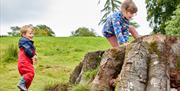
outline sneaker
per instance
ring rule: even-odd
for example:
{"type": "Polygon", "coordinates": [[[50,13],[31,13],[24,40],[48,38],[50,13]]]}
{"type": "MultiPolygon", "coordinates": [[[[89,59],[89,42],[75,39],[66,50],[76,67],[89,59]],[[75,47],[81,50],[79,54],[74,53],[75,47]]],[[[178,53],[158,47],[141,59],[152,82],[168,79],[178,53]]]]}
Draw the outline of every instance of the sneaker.
{"type": "Polygon", "coordinates": [[[26,89],[25,81],[22,77],[17,85],[17,87],[23,91],[28,91],[27,87],[26,89]]]}

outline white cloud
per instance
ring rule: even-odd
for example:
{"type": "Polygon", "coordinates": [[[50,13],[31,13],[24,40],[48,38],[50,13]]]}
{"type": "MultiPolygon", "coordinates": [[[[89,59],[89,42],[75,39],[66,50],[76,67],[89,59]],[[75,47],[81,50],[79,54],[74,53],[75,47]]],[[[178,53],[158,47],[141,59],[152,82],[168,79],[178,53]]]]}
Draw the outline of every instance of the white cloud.
{"type": "Polygon", "coordinates": [[[48,2],[50,1],[46,0],[1,0],[1,4],[0,2],[1,7],[1,11],[0,15],[1,17],[1,21],[3,24],[14,23],[27,21],[39,19],[38,18],[45,14],[48,9],[48,2]]]}
{"type": "Polygon", "coordinates": [[[61,36],[69,36],[71,32],[72,31],[73,31],[80,27],[85,26],[83,27],[93,28],[98,31],[102,31],[98,29],[98,23],[100,18],[99,15],[100,13],[98,9],[97,4],[98,1],[88,0],[79,0],[68,2],[70,1],[65,0],[63,1],[55,0],[52,2],[53,6],[54,7],[50,7],[50,14],[46,16],[48,23],[52,24],[53,28],[53,30],[56,30],[56,35],[61,36]],[[53,18],[48,18],[48,17],[52,17],[53,18]]]}

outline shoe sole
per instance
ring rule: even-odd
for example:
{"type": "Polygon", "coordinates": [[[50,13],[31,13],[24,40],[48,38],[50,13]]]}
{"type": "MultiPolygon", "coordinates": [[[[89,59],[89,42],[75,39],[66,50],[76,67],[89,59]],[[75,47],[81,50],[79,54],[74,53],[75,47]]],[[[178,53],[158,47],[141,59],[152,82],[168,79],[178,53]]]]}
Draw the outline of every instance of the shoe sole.
{"type": "Polygon", "coordinates": [[[29,91],[23,87],[22,87],[19,85],[16,86],[23,91],[29,91]]]}

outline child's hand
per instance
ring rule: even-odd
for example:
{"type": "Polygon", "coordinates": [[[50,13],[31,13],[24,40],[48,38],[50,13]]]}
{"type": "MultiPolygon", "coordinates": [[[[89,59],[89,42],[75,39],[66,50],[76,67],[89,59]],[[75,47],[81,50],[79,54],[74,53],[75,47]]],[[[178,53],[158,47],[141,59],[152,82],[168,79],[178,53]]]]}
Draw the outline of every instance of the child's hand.
{"type": "Polygon", "coordinates": [[[122,44],[127,47],[129,44],[128,42],[124,43],[122,44]]]}
{"type": "Polygon", "coordinates": [[[35,54],[32,58],[33,64],[37,64],[37,56],[35,54]]]}

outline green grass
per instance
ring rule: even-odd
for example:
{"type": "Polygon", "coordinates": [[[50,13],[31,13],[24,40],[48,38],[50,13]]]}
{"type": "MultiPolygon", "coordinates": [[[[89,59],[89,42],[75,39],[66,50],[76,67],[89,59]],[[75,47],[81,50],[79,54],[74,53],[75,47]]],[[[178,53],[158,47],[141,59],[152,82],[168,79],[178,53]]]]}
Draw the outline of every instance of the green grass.
{"type": "MultiPolygon", "coordinates": [[[[110,48],[110,46],[105,38],[99,37],[35,37],[34,39],[38,57],[38,63],[39,64],[35,65],[36,73],[35,77],[31,86],[30,89],[34,91],[42,91],[46,86],[50,84],[63,83],[67,83],[69,79],[70,74],[74,68],[83,58],[86,53],[91,51],[104,50],[110,48]]],[[[3,52],[7,50],[9,45],[17,45],[18,48],[18,43],[19,37],[0,37],[0,58],[1,56],[0,65],[0,91],[20,91],[16,88],[16,84],[17,84],[20,77],[20,76],[17,69],[17,59],[12,60],[12,61],[7,63],[2,61],[6,54],[7,53],[3,52]]]]}
{"type": "Polygon", "coordinates": [[[72,91],[90,91],[90,87],[86,84],[79,84],[77,85],[70,90],[72,91]]]}
{"type": "Polygon", "coordinates": [[[9,47],[4,51],[4,55],[2,59],[2,61],[7,63],[14,62],[17,60],[18,56],[18,49],[17,45],[13,44],[7,46],[9,47]]]}
{"type": "MultiPolygon", "coordinates": [[[[35,65],[36,73],[35,77],[31,86],[30,89],[34,91],[43,91],[44,88],[55,84],[62,83],[67,83],[69,80],[70,73],[72,72],[76,65],[80,64],[79,63],[83,58],[86,53],[91,51],[104,50],[110,48],[110,46],[105,38],[99,37],[35,37],[34,39],[38,57],[38,63],[39,64],[35,65]]],[[[10,52],[9,49],[14,51],[15,47],[13,47],[14,45],[18,48],[18,41],[20,37],[0,37],[0,91],[19,91],[16,86],[19,80],[20,76],[17,69],[17,59],[14,59],[14,57],[6,62],[2,61],[10,54],[14,55],[14,52],[10,52]],[[12,50],[11,48],[12,45],[12,50]]],[[[72,91],[88,91],[88,89],[86,85],[81,85],[81,84],[73,88],[72,91]]],[[[96,70],[91,72],[91,71],[86,73],[85,76],[88,78],[92,76],[92,74],[96,73],[96,70]]],[[[176,62],[178,66],[177,69],[180,69],[180,61],[176,62]]],[[[180,57],[178,57],[178,61],[179,60],[180,57]]]]}

